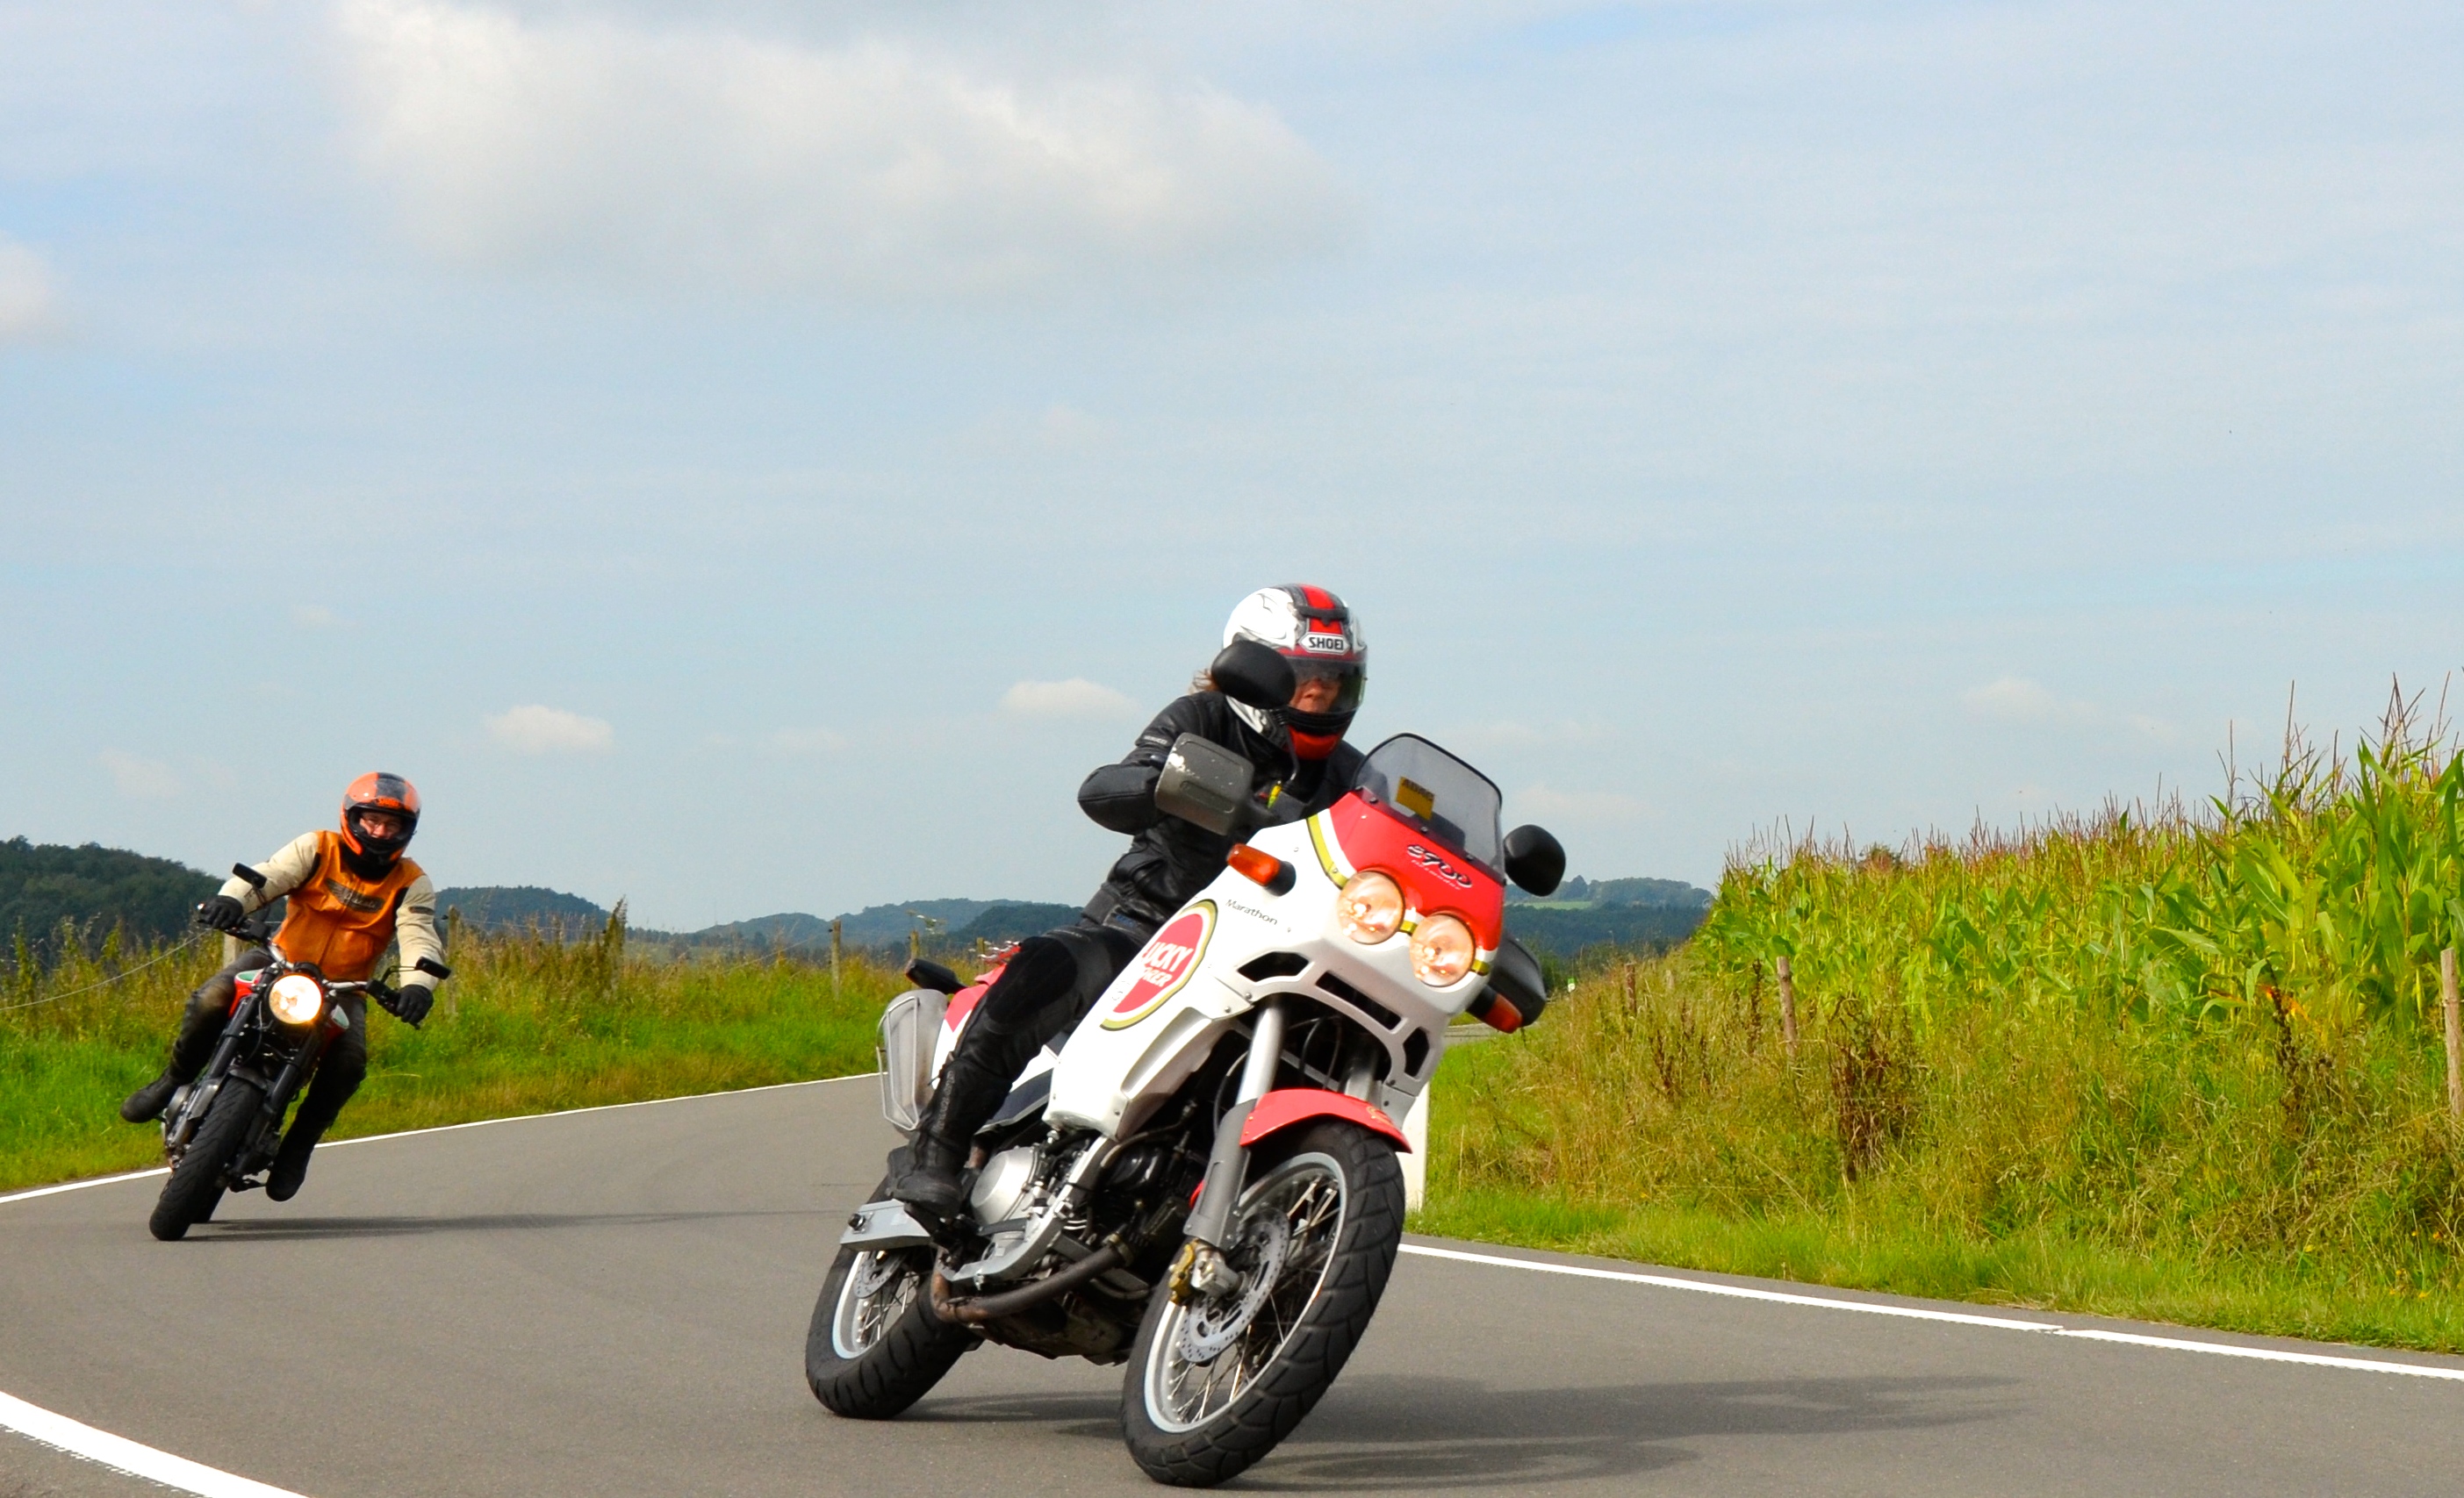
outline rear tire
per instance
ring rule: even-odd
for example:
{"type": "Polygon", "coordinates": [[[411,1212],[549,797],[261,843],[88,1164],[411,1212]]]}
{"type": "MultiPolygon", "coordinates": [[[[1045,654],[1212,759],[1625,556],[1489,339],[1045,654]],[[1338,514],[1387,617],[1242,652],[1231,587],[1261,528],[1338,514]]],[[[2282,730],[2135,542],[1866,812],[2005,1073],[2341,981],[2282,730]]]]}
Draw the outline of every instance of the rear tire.
{"type": "Polygon", "coordinates": [[[264,1094],[252,1084],[232,1077],[222,1084],[160,1197],[147,1225],[153,1236],[165,1242],[181,1240],[191,1225],[209,1219],[225,1194],[225,1170],[248,1141],[260,1116],[264,1094]]]}
{"type": "Polygon", "coordinates": [[[1228,1258],[1246,1273],[1266,1266],[1269,1278],[1244,1320],[1236,1312],[1243,1297],[1178,1306],[1160,1288],[1150,1302],[1130,1363],[1123,1402],[1123,1432],[1133,1458],[1153,1480],[1173,1486],[1210,1487],[1241,1473],[1287,1437],[1333,1382],[1369,1324],[1397,1255],[1404,1211],[1402,1176],[1390,1140],[1348,1122],[1326,1119],[1261,1148],[1234,1216],[1228,1258]]]}
{"type": "Polygon", "coordinates": [[[930,1247],[874,1251],[843,1246],[826,1276],[809,1326],[805,1359],[808,1384],[817,1399],[834,1414],[852,1419],[886,1420],[897,1416],[928,1393],[979,1340],[971,1331],[941,1322],[931,1310],[929,1287],[935,1261],[930,1247]]]}

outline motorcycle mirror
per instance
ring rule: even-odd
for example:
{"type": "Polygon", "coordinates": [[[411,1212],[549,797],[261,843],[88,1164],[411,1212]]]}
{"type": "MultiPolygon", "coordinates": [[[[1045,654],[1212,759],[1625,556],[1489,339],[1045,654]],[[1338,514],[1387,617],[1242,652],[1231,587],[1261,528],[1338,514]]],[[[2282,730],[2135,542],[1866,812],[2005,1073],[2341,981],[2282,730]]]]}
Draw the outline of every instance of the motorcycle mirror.
{"type": "Polygon", "coordinates": [[[1210,665],[1209,672],[1216,689],[1236,701],[1262,710],[1288,706],[1298,685],[1291,665],[1281,654],[1262,642],[1244,638],[1226,645],[1210,665]]]}
{"type": "MultiPolygon", "coordinates": [[[[1230,833],[1240,810],[1247,801],[1255,777],[1255,768],[1243,757],[1199,735],[1185,732],[1170,748],[1154,793],[1155,806],[1162,812],[1219,835],[1230,833]]],[[[1281,659],[1262,646],[1258,647],[1282,665],[1281,659]]]]}
{"type": "Polygon", "coordinates": [[[1537,897],[1546,898],[1555,892],[1564,876],[1566,858],[1562,846],[1552,835],[1537,825],[1526,824],[1507,834],[1503,844],[1505,872],[1515,884],[1537,897]]]}

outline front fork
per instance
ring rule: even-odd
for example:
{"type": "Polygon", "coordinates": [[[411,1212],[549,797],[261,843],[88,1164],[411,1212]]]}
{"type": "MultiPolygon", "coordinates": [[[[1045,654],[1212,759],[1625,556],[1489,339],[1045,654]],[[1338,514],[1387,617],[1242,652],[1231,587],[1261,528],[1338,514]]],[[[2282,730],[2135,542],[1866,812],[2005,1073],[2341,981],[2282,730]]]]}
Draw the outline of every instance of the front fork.
{"type": "Polygon", "coordinates": [[[1234,1209],[1244,1183],[1247,1151],[1241,1139],[1254,1106],[1272,1089],[1282,1053],[1287,1018],[1281,999],[1271,1000],[1257,1011],[1237,1100],[1221,1118],[1198,1200],[1184,1231],[1188,1241],[1174,1267],[1169,1284],[1175,1300],[1185,1303],[1195,1294],[1221,1295],[1239,1288],[1240,1276],[1221,1256],[1234,1209]]]}
{"type": "Polygon", "coordinates": [[[337,1003],[330,1003],[311,1035],[297,1051],[268,1088],[262,1105],[262,1122],[251,1139],[258,1147],[244,1152],[242,1158],[234,1163],[233,1176],[251,1175],[272,1158],[274,1151],[260,1147],[267,1141],[279,1140],[290,1100],[318,1063],[335,1034],[350,1023],[337,1003]]]}

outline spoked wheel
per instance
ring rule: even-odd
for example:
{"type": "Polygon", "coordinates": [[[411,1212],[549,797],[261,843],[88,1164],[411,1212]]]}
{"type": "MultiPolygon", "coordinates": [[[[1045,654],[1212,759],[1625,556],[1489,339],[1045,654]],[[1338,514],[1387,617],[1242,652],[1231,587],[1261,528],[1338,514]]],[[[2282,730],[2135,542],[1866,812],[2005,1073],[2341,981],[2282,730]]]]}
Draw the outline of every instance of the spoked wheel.
{"type": "Polygon", "coordinates": [[[224,1196],[226,1169],[245,1146],[258,1120],[264,1095],[252,1084],[232,1077],[220,1088],[165,1184],[149,1220],[149,1230],[158,1240],[177,1241],[195,1224],[209,1220],[224,1196]]]}
{"type": "Polygon", "coordinates": [[[1131,1362],[1124,1397],[1124,1434],[1134,1460],[1153,1479],[1177,1486],[1212,1486],[1242,1472],[1287,1436],[1333,1382],[1369,1323],[1396,1259],[1404,1211],[1402,1178],[1389,1140],[1352,1124],[1329,1120],[1314,1124],[1270,1157],[1262,1150],[1235,1215],[1225,1257],[1243,1278],[1240,1290],[1180,1305],[1159,1292],[1150,1304],[1131,1362]]]}
{"type": "Polygon", "coordinates": [[[869,1250],[842,1247],[820,1295],[807,1335],[806,1379],[817,1399],[836,1415],[860,1419],[888,1419],[898,1415],[926,1394],[975,1343],[975,1335],[963,1328],[943,1324],[933,1313],[927,1289],[935,1261],[930,1248],[869,1250]]]}

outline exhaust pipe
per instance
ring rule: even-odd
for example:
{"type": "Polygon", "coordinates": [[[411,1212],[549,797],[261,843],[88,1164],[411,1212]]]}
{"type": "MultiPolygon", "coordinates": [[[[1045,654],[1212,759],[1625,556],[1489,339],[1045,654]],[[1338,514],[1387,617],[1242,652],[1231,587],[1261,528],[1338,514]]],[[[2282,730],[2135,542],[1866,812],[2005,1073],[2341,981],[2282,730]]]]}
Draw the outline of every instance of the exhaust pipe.
{"type": "Polygon", "coordinates": [[[982,1296],[954,1297],[944,1275],[936,1270],[931,1282],[931,1303],[936,1317],[949,1324],[977,1326],[1010,1316],[1058,1296],[1121,1265],[1124,1256],[1117,1242],[1112,1242],[1047,1277],[1014,1290],[982,1296]]]}

